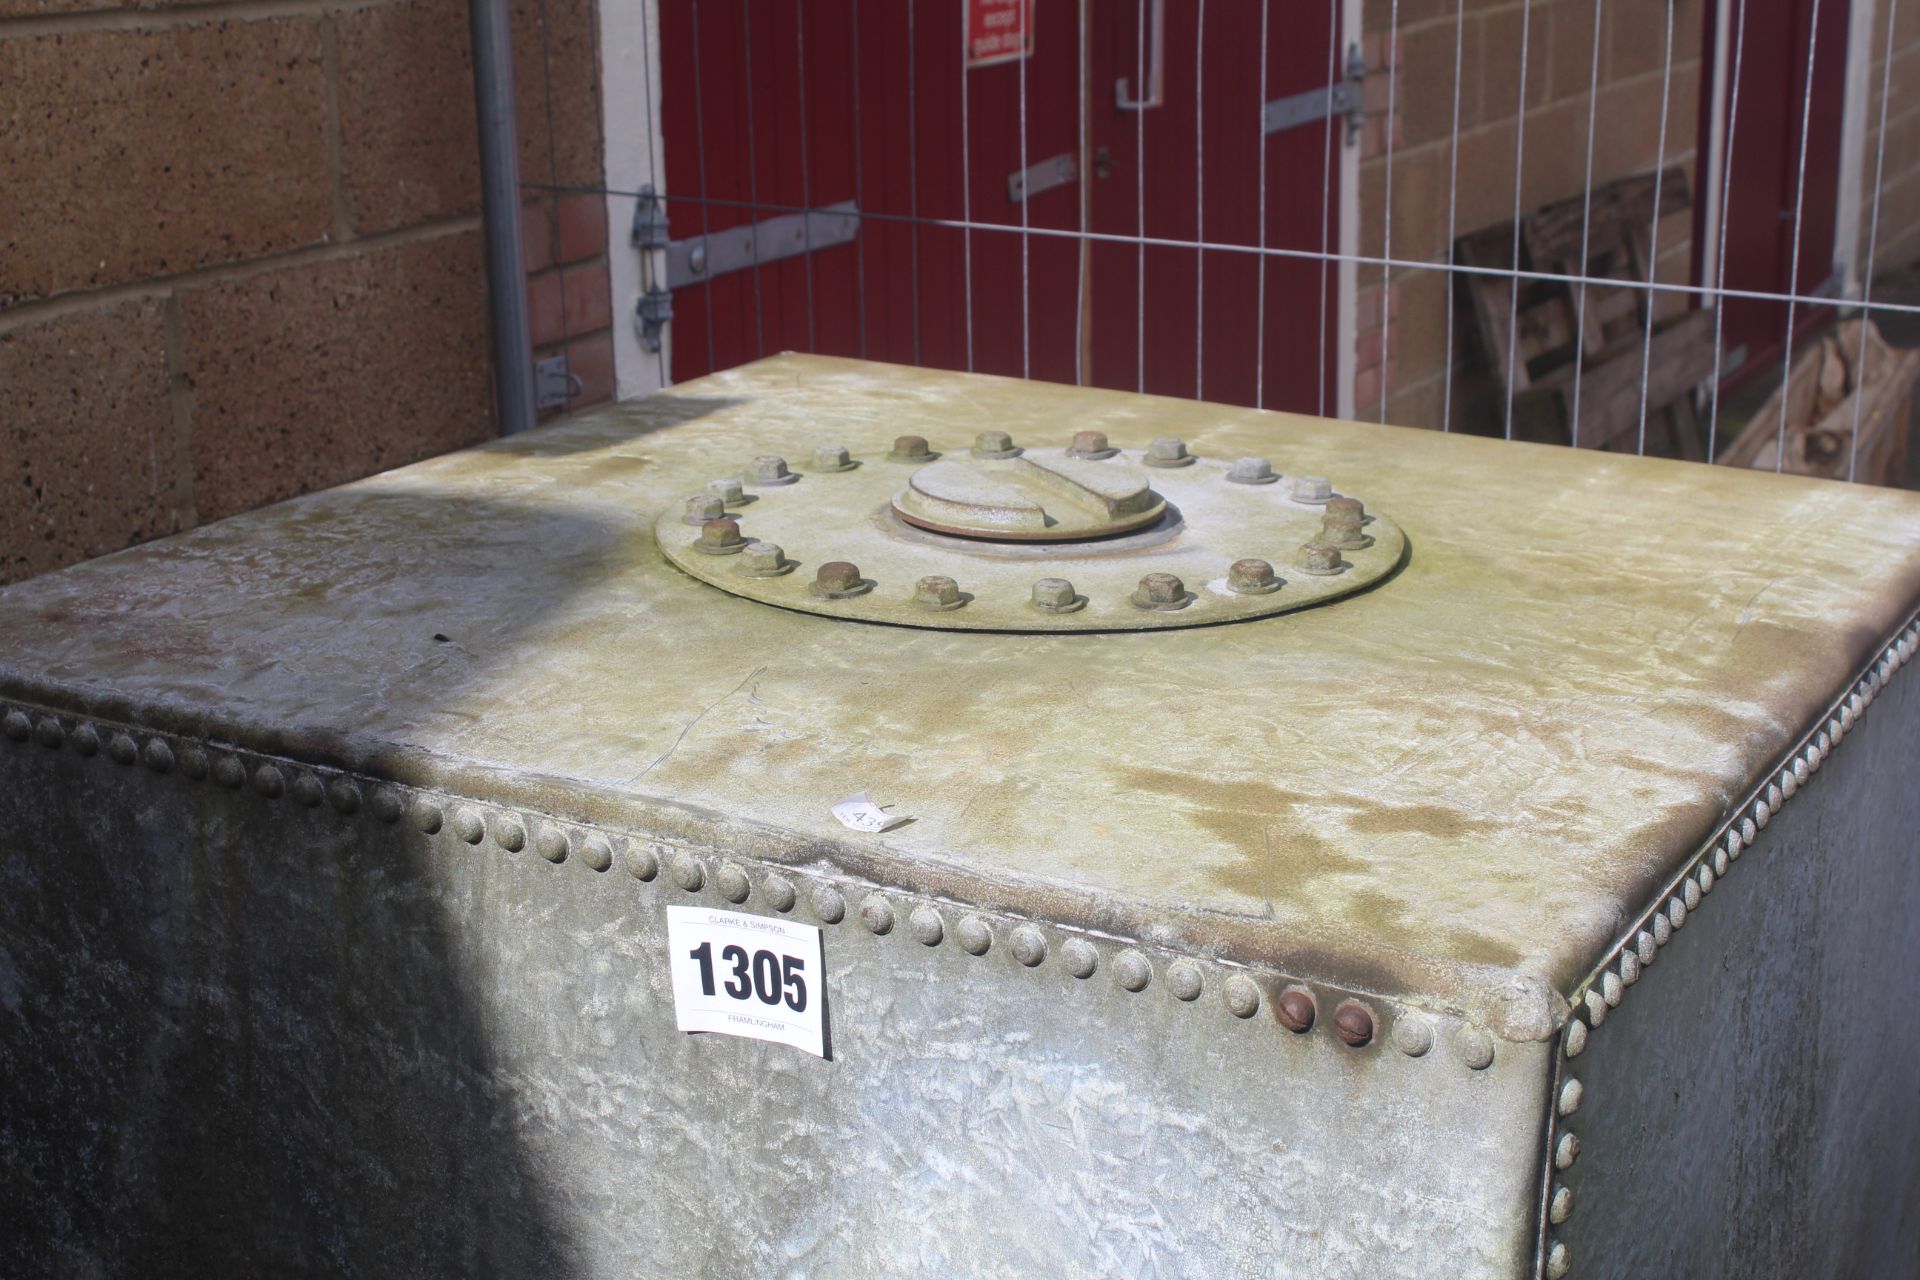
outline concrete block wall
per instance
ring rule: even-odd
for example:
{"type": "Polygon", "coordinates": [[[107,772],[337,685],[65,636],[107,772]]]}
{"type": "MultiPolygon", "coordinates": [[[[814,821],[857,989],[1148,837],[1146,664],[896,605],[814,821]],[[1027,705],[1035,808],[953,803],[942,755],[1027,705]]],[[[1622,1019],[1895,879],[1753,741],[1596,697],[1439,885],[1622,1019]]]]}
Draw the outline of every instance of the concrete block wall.
{"type": "MultiPolygon", "coordinates": [[[[1386,257],[1389,213],[1392,258],[1447,262],[1450,197],[1456,236],[1512,219],[1517,185],[1521,212],[1577,194],[1585,187],[1590,111],[1597,111],[1592,168],[1594,185],[1669,164],[1683,164],[1693,182],[1700,96],[1702,0],[1674,0],[1671,77],[1665,80],[1666,0],[1607,0],[1600,8],[1597,104],[1594,100],[1595,4],[1585,0],[1364,0],[1362,52],[1368,64],[1359,192],[1359,253],[1386,257]],[[1453,133],[1456,66],[1460,88],[1458,134],[1453,133]],[[1664,147],[1660,130],[1664,78],[1667,112],[1664,147]],[[1387,205],[1390,138],[1392,205],[1387,205]]],[[[1447,402],[1449,280],[1443,271],[1402,268],[1387,274],[1365,264],[1357,270],[1355,417],[1380,421],[1381,385],[1386,383],[1386,422],[1438,428],[1446,410],[1455,429],[1483,426],[1496,400],[1471,382],[1472,334],[1464,311],[1453,320],[1452,367],[1459,376],[1447,402]]],[[[1691,213],[1670,215],[1659,228],[1658,278],[1686,282],[1691,260],[1691,213]]],[[[1685,300],[1669,296],[1660,305],[1678,311],[1685,300]]]]}
{"type": "MultiPolygon", "coordinates": [[[[463,0],[305,0],[177,5],[167,0],[0,0],[0,584],[494,435],[468,25],[463,0]]],[[[598,185],[603,157],[593,0],[515,0],[522,178],[559,185],[598,185]]],[[[576,405],[609,397],[612,386],[605,223],[600,200],[540,194],[527,202],[527,251],[538,354],[567,353],[584,386],[576,405]]]]}

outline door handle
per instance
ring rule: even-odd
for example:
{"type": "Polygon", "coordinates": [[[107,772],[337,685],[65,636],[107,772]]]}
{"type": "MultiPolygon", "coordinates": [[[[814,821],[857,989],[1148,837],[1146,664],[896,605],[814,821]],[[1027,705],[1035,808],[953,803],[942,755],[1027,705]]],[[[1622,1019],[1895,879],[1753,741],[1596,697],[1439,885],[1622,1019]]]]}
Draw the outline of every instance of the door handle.
{"type": "Polygon", "coordinates": [[[1130,80],[1124,76],[1116,82],[1115,95],[1116,108],[1120,110],[1142,111],[1162,106],[1164,102],[1163,88],[1165,41],[1165,0],[1148,0],[1146,65],[1144,69],[1145,94],[1137,99],[1130,95],[1130,80]]]}

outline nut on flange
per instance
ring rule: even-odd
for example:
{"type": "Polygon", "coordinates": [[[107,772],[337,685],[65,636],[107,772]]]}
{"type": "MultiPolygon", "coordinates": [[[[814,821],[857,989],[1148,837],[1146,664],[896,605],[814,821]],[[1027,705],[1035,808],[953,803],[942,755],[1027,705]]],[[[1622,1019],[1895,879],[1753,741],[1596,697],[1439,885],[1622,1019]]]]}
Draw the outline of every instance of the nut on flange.
{"type": "Polygon", "coordinates": [[[1112,447],[1105,433],[1091,430],[1076,432],[1066,450],[1067,456],[1080,459],[1099,460],[1114,457],[1119,453],[1118,448],[1112,447]]]}
{"type": "Polygon", "coordinates": [[[852,470],[860,465],[857,461],[853,460],[844,445],[820,445],[814,450],[812,471],[832,473],[852,470]]]}
{"type": "Polygon", "coordinates": [[[1296,565],[1304,572],[1317,576],[1331,576],[1339,574],[1350,566],[1341,558],[1339,548],[1325,542],[1311,542],[1301,546],[1296,565]]]}
{"type": "Polygon", "coordinates": [[[972,452],[975,457],[1002,459],[1019,456],[1024,450],[1015,445],[1007,431],[984,431],[977,434],[972,452]]]}
{"type": "Polygon", "coordinates": [[[1320,541],[1344,550],[1357,550],[1373,546],[1374,539],[1363,532],[1364,510],[1359,501],[1348,498],[1332,498],[1327,503],[1323,518],[1320,541]]]}
{"type": "Polygon", "coordinates": [[[1173,437],[1159,437],[1150,443],[1142,459],[1145,465],[1158,468],[1172,468],[1189,466],[1197,459],[1190,453],[1184,441],[1173,437]]]}
{"type": "Polygon", "coordinates": [[[1233,593],[1244,595],[1265,595],[1279,590],[1283,584],[1268,561],[1255,558],[1236,560],[1230,567],[1227,578],[1227,586],[1233,593]]]}
{"type": "Polygon", "coordinates": [[[754,458],[748,473],[749,480],[759,487],[777,487],[795,483],[800,477],[790,470],[784,458],[776,455],[762,455],[754,458]]]}
{"type": "Polygon", "coordinates": [[[932,461],[940,456],[937,452],[931,451],[928,442],[924,437],[916,435],[903,435],[896,438],[887,457],[887,461],[913,463],[922,463],[932,461]]]}
{"type": "Polygon", "coordinates": [[[738,522],[731,518],[710,519],[702,524],[700,536],[693,545],[695,550],[708,555],[728,555],[740,553],[748,543],[741,535],[738,522]]]}
{"type": "Polygon", "coordinates": [[[1325,503],[1334,496],[1330,481],[1322,477],[1302,476],[1295,479],[1291,497],[1297,502],[1316,505],[1325,503]]]}
{"type": "Polygon", "coordinates": [[[1186,589],[1182,579],[1172,574],[1155,572],[1143,576],[1130,599],[1136,608],[1157,611],[1172,611],[1182,609],[1192,602],[1195,597],[1186,589]]]}
{"type": "Polygon", "coordinates": [[[724,518],[726,514],[725,502],[722,497],[709,493],[704,493],[687,497],[682,523],[695,526],[703,526],[709,521],[724,518]]]}
{"type": "Polygon", "coordinates": [[[1076,592],[1071,581],[1063,578],[1044,578],[1035,582],[1032,587],[1031,602],[1034,607],[1048,613],[1072,613],[1084,608],[1089,598],[1076,592]]]}
{"type": "Polygon", "coordinates": [[[1237,460],[1232,466],[1226,478],[1230,483],[1257,485],[1265,485],[1277,482],[1280,477],[1273,469],[1269,460],[1261,457],[1244,457],[1237,460]]]}
{"type": "Polygon", "coordinates": [[[719,498],[727,508],[734,508],[756,500],[751,496],[746,494],[740,480],[729,478],[709,480],[705,490],[707,494],[719,498]]]}
{"type": "Polygon", "coordinates": [[[783,576],[793,571],[797,566],[798,562],[785,557],[783,548],[774,543],[756,540],[747,542],[738,569],[745,576],[757,578],[769,578],[783,576]]]}
{"type": "Polygon", "coordinates": [[[973,597],[960,590],[955,580],[947,576],[933,575],[920,578],[916,584],[916,589],[911,603],[917,608],[938,612],[949,612],[964,607],[973,597]]]}
{"type": "Polygon", "coordinates": [[[873,581],[862,577],[857,565],[844,561],[833,561],[821,564],[816,573],[816,579],[809,589],[814,596],[824,599],[843,599],[861,595],[871,591],[875,585],[873,581]]]}

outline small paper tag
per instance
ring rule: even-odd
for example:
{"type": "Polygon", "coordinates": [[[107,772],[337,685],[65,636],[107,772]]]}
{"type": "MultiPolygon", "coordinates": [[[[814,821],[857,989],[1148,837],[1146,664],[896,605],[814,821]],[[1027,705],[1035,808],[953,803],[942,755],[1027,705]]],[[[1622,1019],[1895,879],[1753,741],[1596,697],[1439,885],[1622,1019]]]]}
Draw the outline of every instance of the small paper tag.
{"type": "Polygon", "coordinates": [[[667,906],[670,965],[677,1024],[685,1032],[710,1032],[787,1044],[819,1057],[825,1057],[825,1015],[821,929],[797,922],[700,907],[667,906]]]}
{"type": "Polygon", "coordinates": [[[831,811],[836,818],[846,826],[854,830],[872,833],[882,832],[909,820],[906,815],[889,815],[872,801],[868,792],[862,791],[833,805],[831,811]]]}

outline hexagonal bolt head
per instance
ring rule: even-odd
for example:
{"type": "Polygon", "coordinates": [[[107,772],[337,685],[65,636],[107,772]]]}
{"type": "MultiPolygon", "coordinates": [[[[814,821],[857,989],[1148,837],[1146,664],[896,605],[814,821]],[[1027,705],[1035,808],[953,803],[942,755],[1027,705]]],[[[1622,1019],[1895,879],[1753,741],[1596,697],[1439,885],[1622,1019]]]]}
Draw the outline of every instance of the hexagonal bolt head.
{"type": "Polygon", "coordinates": [[[1160,437],[1151,442],[1142,460],[1149,466],[1166,468],[1190,465],[1196,459],[1189,453],[1185,441],[1174,437],[1160,437]]]}
{"type": "Polygon", "coordinates": [[[1035,582],[1032,588],[1031,603],[1041,610],[1058,613],[1075,611],[1085,605],[1087,599],[1076,592],[1071,581],[1063,578],[1044,578],[1035,582]]]}
{"type": "Polygon", "coordinates": [[[1268,459],[1257,457],[1244,457],[1236,461],[1232,466],[1227,477],[1230,482],[1242,484],[1261,485],[1275,483],[1280,477],[1274,471],[1268,459]]]}
{"type": "Polygon", "coordinates": [[[1292,496],[1294,500],[1303,503],[1318,504],[1326,502],[1331,499],[1333,493],[1330,481],[1322,477],[1303,476],[1295,478],[1292,496]]]}
{"type": "Polygon", "coordinates": [[[756,540],[748,542],[741,558],[740,571],[750,577],[771,577],[782,576],[792,571],[798,563],[786,558],[782,547],[774,543],[756,540]]]}
{"type": "Polygon", "coordinates": [[[920,578],[916,584],[916,590],[912,602],[917,607],[929,610],[946,612],[961,608],[970,598],[960,591],[956,581],[950,577],[935,575],[920,578]]]}
{"type": "Polygon", "coordinates": [[[750,500],[745,493],[741,481],[734,479],[716,479],[708,482],[705,492],[719,499],[727,508],[735,508],[750,500]]]}
{"type": "Polygon", "coordinates": [[[1330,502],[1322,523],[1322,531],[1319,541],[1342,549],[1360,549],[1371,546],[1374,540],[1362,531],[1362,516],[1349,509],[1335,509],[1330,502]]]}
{"type": "Polygon", "coordinates": [[[874,584],[863,578],[857,566],[849,562],[833,561],[819,565],[811,590],[814,595],[830,599],[846,598],[859,595],[871,589],[874,584]]]}
{"type": "Polygon", "coordinates": [[[1303,1033],[1311,1029],[1316,1017],[1315,1005],[1311,995],[1301,989],[1290,989],[1282,994],[1275,1003],[1275,1017],[1288,1030],[1297,1033],[1303,1033]]]}
{"type": "Polygon", "coordinates": [[[1156,572],[1143,576],[1131,598],[1135,607],[1159,611],[1170,611],[1184,608],[1192,600],[1181,579],[1175,575],[1156,572]]]}
{"type": "Polygon", "coordinates": [[[1340,556],[1338,548],[1326,542],[1312,542],[1303,545],[1299,551],[1298,566],[1303,572],[1318,576],[1331,576],[1342,572],[1347,566],[1340,556]]]}
{"type": "Polygon", "coordinates": [[[1281,585],[1272,565],[1268,561],[1256,558],[1236,560],[1229,568],[1227,583],[1229,589],[1239,594],[1268,594],[1279,589],[1281,585]]]}
{"type": "Polygon", "coordinates": [[[1106,433],[1097,431],[1081,431],[1074,434],[1066,451],[1069,457],[1094,460],[1114,457],[1120,450],[1110,446],[1106,433]]]}
{"type": "Polygon", "coordinates": [[[1327,503],[1327,512],[1332,513],[1337,511],[1344,512],[1350,512],[1364,525],[1366,517],[1363,501],[1355,498],[1344,496],[1330,498],[1327,503]]]}
{"type": "Polygon", "coordinates": [[[1016,456],[1023,451],[1014,444],[1008,432],[1002,431],[984,431],[977,434],[973,450],[974,456],[992,458],[1006,458],[1016,456]]]}
{"type": "Polygon", "coordinates": [[[1341,1003],[1334,1017],[1334,1027],[1337,1037],[1350,1047],[1363,1047],[1371,1041],[1375,1033],[1375,1020],[1370,1010],[1363,1004],[1352,1000],[1341,1003]]]}
{"type": "Polygon", "coordinates": [[[709,521],[721,519],[725,516],[725,504],[721,498],[710,494],[700,494],[687,498],[682,519],[683,523],[696,526],[703,526],[709,521]]]}
{"type": "Polygon", "coordinates": [[[852,460],[848,450],[842,445],[820,445],[813,452],[813,467],[814,471],[837,472],[851,469],[856,465],[852,460]]]}
{"type": "Polygon", "coordinates": [[[741,535],[738,522],[731,518],[720,518],[706,521],[702,526],[700,535],[694,546],[697,551],[709,554],[736,554],[744,549],[746,542],[741,535]]]}
{"type": "Polygon", "coordinates": [[[781,486],[794,483],[800,477],[790,471],[784,458],[773,455],[765,455],[754,458],[749,474],[750,481],[759,486],[781,486]]]}
{"type": "Polygon", "coordinates": [[[903,462],[923,462],[939,456],[930,450],[928,442],[924,437],[916,435],[903,435],[896,438],[888,455],[888,460],[903,462]]]}

